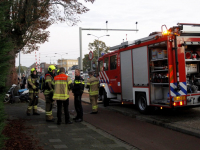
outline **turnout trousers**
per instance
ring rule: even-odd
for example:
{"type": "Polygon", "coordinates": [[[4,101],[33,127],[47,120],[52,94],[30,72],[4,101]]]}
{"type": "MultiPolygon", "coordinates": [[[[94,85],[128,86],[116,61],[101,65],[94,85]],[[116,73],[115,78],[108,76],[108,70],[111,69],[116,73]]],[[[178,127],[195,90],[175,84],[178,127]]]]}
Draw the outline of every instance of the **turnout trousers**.
{"type": "Polygon", "coordinates": [[[51,94],[47,94],[49,95],[45,95],[46,106],[45,111],[46,109],[46,120],[52,120],[53,118],[52,112],[53,102],[53,98],[52,100],[53,95],[51,94]]]}
{"type": "Polygon", "coordinates": [[[83,119],[83,110],[81,100],[82,95],[74,95],[74,104],[77,115],[76,118],[79,119],[83,119]]]}
{"type": "Polygon", "coordinates": [[[38,99],[38,93],[29,93],[29,99],[30,101],[28,106],[27,113],[31,113],[32,108],[33,109],[33,113],[37,113],[37,109],[38,99]]]}
{"type": "Polygon", "coordinates": [[[65,119],[65,123],[67,123],[70,119],[69,113],[68,110],[69,103],[69,99],[65,100],[56,100],[57,102],[57,120],[58,118],[57,122],[62,122],[62,105],[64,107],[65,119]]]}
{"type": "Polygon", "coordinates": [[[93,95],[95,96],[90,96],[90,102],[92,105],[92,112],[97,112],[98,110],[98,104],[97,103],[98,95],[93,95]]]}

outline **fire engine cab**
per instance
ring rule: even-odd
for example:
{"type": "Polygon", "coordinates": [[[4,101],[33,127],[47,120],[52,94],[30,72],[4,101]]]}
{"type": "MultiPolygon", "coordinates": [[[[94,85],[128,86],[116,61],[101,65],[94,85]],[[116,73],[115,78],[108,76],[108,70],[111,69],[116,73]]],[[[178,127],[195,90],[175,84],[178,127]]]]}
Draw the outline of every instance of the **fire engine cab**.
{"type": "Polygon", "coordinates": [[[150,105],[161,108],[171,108],[184,107],[188,106],[193,107],[200,106],[200,31],[194,31],[195,27],[200,26],[200,24],[178,23],[177,25],[169,29],[164,25],[161,28],[162,32],[153,32],[147,37],[130,42],[127,41],[116,46],[110,48],[111,52],[102,56],[98,61],[98,68],[100,85],[99,94],[102,99],[105,106],[109,105],[110,100],[121,102],[123,104],[136,104],[141,113],[146,113],[150,105]],[[184,30],[185,28],[189,29],[188,31],[184,30]]]}

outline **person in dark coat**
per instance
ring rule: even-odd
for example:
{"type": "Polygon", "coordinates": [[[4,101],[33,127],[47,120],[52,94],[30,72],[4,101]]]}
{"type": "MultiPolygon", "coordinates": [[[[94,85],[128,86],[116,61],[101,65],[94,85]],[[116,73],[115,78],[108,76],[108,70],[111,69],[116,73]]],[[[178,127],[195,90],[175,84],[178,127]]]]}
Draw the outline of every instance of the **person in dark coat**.
{"type": "Polygon", "coordinates": [[[74,104],[77,115],[75,118],[72,119],[76,121],[74,122],[82,122],[83,120],[83,111],[82,107],[81,98],[83,93],[85,82],[84,84],[84,80],[80,75],[80,70],[78,69],[75,70],[75,75],[74,86],[72,91],[74,94],[74,104]]]}
{"type": "Polygon", "coordinates": [[[25,89],[26,82],[26,78],[24,73],[23,76],[21,78],[20,85],[21,89],[25,89]]]}

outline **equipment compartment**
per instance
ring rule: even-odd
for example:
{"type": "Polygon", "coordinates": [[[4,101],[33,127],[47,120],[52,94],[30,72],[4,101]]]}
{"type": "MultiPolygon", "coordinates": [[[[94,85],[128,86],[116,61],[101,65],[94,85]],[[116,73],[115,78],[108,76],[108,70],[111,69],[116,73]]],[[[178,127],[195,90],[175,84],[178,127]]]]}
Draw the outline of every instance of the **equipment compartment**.
{"type": "Polygon", "coordinates": [[[169,86],[168,71],[168,67],[167,48],[167,44],[164,42],[160,43],[157,43],[153,45],[149,45],[149,60],[150,60],[149,64],[151,69],[150,70],[150,81],[151,99],[151,104],[158,104],[165,105],[169,105],[169,99],[168,101],[169,93],[169,86]],[[156,58],[155,56],[156,53],[156,58]]]}
{"type": "MultiPolygon", "coordinates": [[[[185,65],[186,75],[187,93],[189,94],[196,93],[200,93],[200,46],[198,45],[189,45],[190,44],[192,44],[188,42],[184,42],[186,43],[184,44],[189,44],[185,46],[185,65]],[[190,53],[190,57],[189,55],[190,53]]],[[[189,100],[188,102],[190,102],[189,100]]]]}

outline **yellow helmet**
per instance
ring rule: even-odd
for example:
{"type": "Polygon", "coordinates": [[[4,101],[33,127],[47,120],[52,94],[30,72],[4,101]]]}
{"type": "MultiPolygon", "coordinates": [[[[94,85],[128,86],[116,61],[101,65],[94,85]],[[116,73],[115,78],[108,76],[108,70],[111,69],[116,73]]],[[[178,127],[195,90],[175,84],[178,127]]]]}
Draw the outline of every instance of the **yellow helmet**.
{"type": "Polygon", "coordinates": [[[37,71],[36,68],[32,68],[31,71],[31,73],[32,75],[34,71],[37,71]]]}
{"type": "Polygon", "coordinates": [[[51,65],[48,67],[48,71],[51,72],[57,68],[53,65],[51,65]]]}

